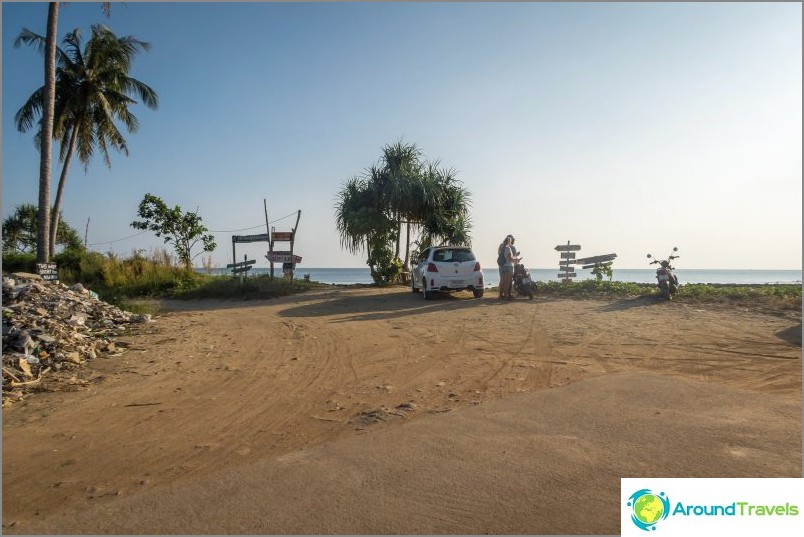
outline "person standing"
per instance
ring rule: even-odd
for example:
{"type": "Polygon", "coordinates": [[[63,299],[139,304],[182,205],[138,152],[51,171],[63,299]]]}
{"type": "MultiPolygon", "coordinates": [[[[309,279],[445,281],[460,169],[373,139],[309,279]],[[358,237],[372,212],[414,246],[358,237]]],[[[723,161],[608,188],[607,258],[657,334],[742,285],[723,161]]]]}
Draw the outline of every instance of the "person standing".
{"type": "Polygon", "coordinates": [[[514,250],[512,246],[513,238],[510,234],[504,240],[501,251],[501,255],[503,262],[500,268],[501,277],[500,286],[500,298],[505,299],[513,299],[512,286],[513,282],[514,266],[518,261],[514,254],[514,250]]]}

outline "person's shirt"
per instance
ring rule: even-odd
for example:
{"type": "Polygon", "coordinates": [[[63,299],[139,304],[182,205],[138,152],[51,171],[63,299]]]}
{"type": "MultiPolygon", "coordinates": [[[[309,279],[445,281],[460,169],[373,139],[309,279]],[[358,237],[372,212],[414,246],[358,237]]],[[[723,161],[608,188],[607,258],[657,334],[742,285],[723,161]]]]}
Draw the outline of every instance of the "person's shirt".
{"type": "Polygon", "coordinates": [[[505,246],[504,249],[505,266],[508,266],[513,267],[514,265],[513,256],[514,258],[513,248],[510,246],[505,246]]]}

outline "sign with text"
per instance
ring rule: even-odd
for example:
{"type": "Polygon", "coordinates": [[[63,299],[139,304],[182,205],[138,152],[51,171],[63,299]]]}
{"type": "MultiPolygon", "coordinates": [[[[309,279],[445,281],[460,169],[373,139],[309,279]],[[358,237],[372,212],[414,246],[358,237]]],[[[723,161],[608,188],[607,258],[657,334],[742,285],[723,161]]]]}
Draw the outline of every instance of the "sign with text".
{"type": "Polygon", "coordinates": [[[232,238],[233,243],[244,243],[261,242],[265,242],[269,241],[269,236],[266,232],[266,234],[246,235],[233,235],[232,238]]]}
{"type": "Polygon", "coordinates": [[[272,241],[293,241],[293,232],[272,232],[272,241]]]}
{"type": "Polygon", "coordinates": [[[58,272],[56,263],[36,263],[36,273],[41,276],[44,280],[49,281],[58,281],[58,272]]]}
{"type": "Polygon", "coordinates": [[[568,244],[566,245],[559,245],[555,247],[555,250],[560,251],[577,251],[581,249],[581,245],[574,245],[568,244]]]}
{"type": "Polygon", "coordinates": [[[579,264],[591,264],[600,263],[613,260],[617,257],[617,254],[606,254],[604,255],[594,256],[585,258],[577,259],[575,262],[579,264]]]}
{"type": "Polygon", "coordinates": [[[578,275],[574,272],[563,272],[565,273],[561,273],[557,274],[557,277],[562,278],[570,278],[575,277],[578,275]]]}
{"type": "Polygon", "coordinates": [[[275,252],[270,252],[265,256],[268,261],[274,263],[289,263],[298,264],[302,262],[302,257],[297,255],[293,255],[288,251],[273,251],[275,252]]]}
{"type": "Polygon", "coordinates": [[[575,253],[563,252],[560,255],[561,259],[574,259],[576,255],[575,253]]]}

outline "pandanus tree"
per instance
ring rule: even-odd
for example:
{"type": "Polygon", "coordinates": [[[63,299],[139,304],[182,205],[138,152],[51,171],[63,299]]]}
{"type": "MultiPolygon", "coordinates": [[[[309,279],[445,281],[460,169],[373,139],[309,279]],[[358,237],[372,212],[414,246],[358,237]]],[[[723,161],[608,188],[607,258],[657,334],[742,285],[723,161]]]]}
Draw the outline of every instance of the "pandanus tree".
{"type": "MultiPolygon", "coordinates": [[[[73,155],[76,155],[86,170],[93,157],[100,152],[107,167],[111,167],[109,147],[127,156],[128,144],[117,126],[119,122],[131,134],[138,130],[138,120],[129,108],[138,103],[133,97],[138,97],[145,106],[154,110],[158,105],[158,96],[152,88],[129,75],[133,59],[139,52],[149,50],[150,45],[131,36],[118,37],[108,28],[102,25],[92,25],[90,38],[83,49],[80,31],[76,29],[66,35],[63,48],[57,48],[56,89],[52,137],[59,140],[62,167],[51,217],[48,241],[50,256],[55,254],[57,229],[67,176],[73,155]]],[[[16,126],[20,132],[25,132],[34,126],[37,117],[41,115],[40,128],[35,138],[37,145],[43,144],[45,87],[35,91],[15,115],[16,126]]],[[[23,43],[41,46],[47,39],[26,29],[17,38],[16,44],[23,43]]]]}
{"type": "Polygon", "coordinates": [[[336,227],[340,235],[342,247],[355,254],[365,249],[368,255],[368,262],[375,282],[388,281],[408,264],[412,232],[420,234],[419,247],[428,246],[434,242],[453,244],[470,244],[470,224],[468,210],[470,203],[470,194],[457,179],[455,170],[439,169],[437,163],[427,163],[420,160],[421,152],[415,145],[399,143],[384,146],[380,164],[370,168],[361,176],[350,179],[339,192],[336,204],[336,227]],[[399,260],[402,223],[407,226],[405,259],[404,264],[399,260]]]}

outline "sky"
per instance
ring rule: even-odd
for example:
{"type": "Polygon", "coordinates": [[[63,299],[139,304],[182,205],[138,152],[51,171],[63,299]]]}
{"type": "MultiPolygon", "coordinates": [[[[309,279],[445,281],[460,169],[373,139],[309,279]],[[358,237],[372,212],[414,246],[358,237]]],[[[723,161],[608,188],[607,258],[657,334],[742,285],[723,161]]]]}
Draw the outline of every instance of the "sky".
{"type": "MultiPolygon", "coordinates": [[[[76,27],[88,36],[91,24],[106,23],[117,35],[132,35],[153,45],[135,59],[130,75],[150,85],[160,96],[158,111],[135,105],[140,130],[125,135],[131,155],[111,154],[111,169],[98,158],[85,169],[74,162],[67,182],[63,211],[67,223],[87,237],[91,249],[123,255],[162,246],[161,239],[130,227],[145,193],[199,213],[219,244],[211,259],[219,268],[232,261],[231,235],[265,233],[264,199],[276,231],[289,231],[301,210],[295,249],[305,267],[365,267],[366,256],[344,252],[334,225],[335,197],[345,182],[378,162],[384,145],[400,141],[417,144],[426,158],[454,171],[471,194],[472,247],[485,268],[493,268],[498,244],[510,232],[529,267],[558,269],[557,244],[581,244],[578,257],[617,253],[614,268],[649,268],[648,252],[663,258],[678,246],[679,269],[802,269],[802,3],[545,3],[538,2],[352,3],[114,3],[108,20],[97,2],[68,2],[59,11],[59,39],[76,27]]],[[[37,203],[39,160],[32,133],[18,133],[13,115],[43,81],[42,56],[31,47],[14,48],[13,41],[23,28],[45,34],[47,3],[2,2],[2,212],[4,219],[21,203],[37,203]]],[[[237,244],[238,259],[257,259],[256,267],[267,267],[267,243],[237,244]]],[[[52,201],[61,165],[54,165],[52,201]]]]}

